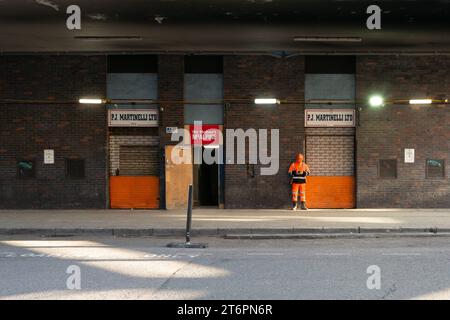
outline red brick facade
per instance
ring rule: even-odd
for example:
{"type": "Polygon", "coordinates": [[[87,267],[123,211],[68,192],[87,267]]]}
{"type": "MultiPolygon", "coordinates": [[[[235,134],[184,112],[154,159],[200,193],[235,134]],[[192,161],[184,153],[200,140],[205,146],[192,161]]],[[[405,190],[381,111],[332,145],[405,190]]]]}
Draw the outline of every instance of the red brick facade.
{"type": "MultiPolygon", "coordinates": [[[[106,56],[63,56],[29,55],[29,56],[0,56],[0,100],[11,99],[64,101],[58,104],[13,104],[4,102],[0,107],[0,208],[104,208],[108,206],[107,184],[108,180],[108,152],[106,110],[103,105],[80,105],[75,101],[82,96],[106,96],[106,56]],[[86,162],[86,178],[79,180],[65,178],[64,158],[83,158],[86,162]],[[16,162],[21,159],[36,160],[36,175],[34,179],[17,180],[16,162]],[[55,149],[56,164],[43,165],[43,149],[55,149]]],[[[450,108],[441,106],[386,106],[375,110],[361,102],[356,131],[356,146],[357,207],[450,207],[449,159],[450,145],[450,108]],[[425,163],[427,159],[445,159],[445,178],[425,178],[425,163]],[[397,179],[382,179],[378,177],[378,163],[379,159],[397,159],[397,179]],[[416,153],[415,164],[404,164],[403,153],[405,148],[414,148],[416,153]]],[[[228,55],[223,59],[224,91],[224,129],[280,129],[280,167],[277,175],[265,176],[260,174],[261,165],[225,165],[225,208],[287,208],[289,204],[289,190],[287,170],[296,153],[305,151],[304,107],[301,102],[304,98],[304,57],[298,56],[285,59],[268,56],[228,55]],[[294,103],[268,106],[252,104],[254,98],[264,96],[287,100],[294,103]]],[[[387,98],[448,98],[450,80],[447,76],[450,65],[450,56],[358,56],[356,70],[357,100],[366,101],[371,94],[378,93],[387,98]]],[[[183,105],[184,55],[159,55],[158,63],[159,98],[162,102],[159,128],[161,157],[163,161],[163,148],[171,139],[164,129],[169,126],[180,127],[184,126],[183,105]]],[[[319,159],[307,155],[313,169],[328,175],[329,168],[324,168],[319,159]]],[[[127,131],[117,127],[117,133],[136,135],[143,130],[135,129],[127,131]]],[[[311,139],[314,144],[328,144],[329,137],[311,139]]],[[[164,190],[164,170],[161,170],[161,195],[163,200],[164,190]]],[[[339,135],[354,134],[352,130],[334,130],[339,135]]],[[[318,128],[306,132],[312,135],[323,132],[318,128]]],[[[350,157],[352,151],[348,150],[341,157],[350,157]]],[[[346,140],[341,143],[351,149],[350,142],[346,140]]]]}
{"type": "Polygon", "coordinates": [[[280,129],[280,169],[277,175],[265,176],[260,175],[260,165],[251,166],[243,165],[226,165],[225,170],[225,207],[230,208],[280,208],[289,206],[289,190],[287,170],[296,153],[303,150],[304,138],[304,130],[303,119],[304,105],[297,103],[272,106],[254,105],[252,101],[257,97],[275,97],[292,101],[304,100],[304,58],[300,56],[288,59],[282,59],[266,56],[224,56],[224,100],[247,100],[247,103],[232,102],[226,107],[224,125],[225,129],[280,129]]]}
{"type": "Polygon", "coordinates": [[[166,134],[165,129],[167,127],[176,127],[181,128],[184,124],[184,116],[183,105],[178,102],[183,101],[184,81],[184,56],[180,55],[160,55],[158,58],[158,90],[159,100],[163,101],[159,107],[163,109],[160,112],[160,129],[161,145],[170,144],[176,144],[170,141],[171,137],[170,134],[166,134]]]}
{"type": "Polygon", "coordinates": [[[39,56],[0,56],[0,99],[49,100],[66,102],[51,104],[31,103],[23,104],[4,104],[0,106],[0,208],[104,208],[106,204],[107,176],[106,168],[107,146],[106,110],[104,105],[79,105],[77,99],[83,96],[105,96],[106,88],[106,56],[39,56]],[[85,179],[70,179],[65,176],[65,158],[80,158],[85,160],[85,179]],[[34,160],[36,169],[35,178],[29,179],[17,179],[17,160],[34,160]],[[55,149],[55,164],[43,164],[44,149],[55,149]]]}
{"type": "MultiPolygon", "coordinates": [[[[358,183],[357,202],[358,207],[450,207],[449,159],[450,153],[450,109],[446,106],[429,106],[389,105],[379,109],[363,106],[360,115],[360,125],[357,129],[357,179],[358,183]],[[445,159],[445,179],[427,179],[425,175],[425,159],[445,159]],[[378,159],[397,159],[397,167],[398,175],[396,179],[381,179],[377,177],[378,159]],[[415,148],[415,164],[404,163],[404,148],[415,148]]],[[[375,93],[381,94],[386,98],[405,99],[426,97],[435,98],[448,97],[450,90],[450,80],[447,74],[450,67],[450,57],[446,56],[357,56],[357,98],[364,99],[375,93]]]]}

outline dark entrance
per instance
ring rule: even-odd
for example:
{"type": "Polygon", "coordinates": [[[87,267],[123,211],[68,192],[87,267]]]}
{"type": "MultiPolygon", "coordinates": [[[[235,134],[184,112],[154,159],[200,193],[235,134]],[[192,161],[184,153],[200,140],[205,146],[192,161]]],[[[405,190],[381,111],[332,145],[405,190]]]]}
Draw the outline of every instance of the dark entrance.
{"type": "MultiPolygon", "coordinates": [[[[217,163],[209,164],[202,162],[202,164],[196,165],[194,167],[194,198],[196,205],[201,206],[218,206],[219,201],[218,200],[219,178],[218,180],[219,172],[219,168],[217,163]]],[[[214,149],[210,151],[214,157],[216,150],[218,149],[214,149]]],[[[202,153],[206,149],[202,146],[202,153]]]]}

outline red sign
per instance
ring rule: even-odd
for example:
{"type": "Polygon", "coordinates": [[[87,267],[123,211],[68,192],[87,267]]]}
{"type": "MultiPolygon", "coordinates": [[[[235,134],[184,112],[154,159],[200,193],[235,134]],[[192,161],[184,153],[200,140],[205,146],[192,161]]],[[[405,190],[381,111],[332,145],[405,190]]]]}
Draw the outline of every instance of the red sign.
{"type": "Polygon", "coordinates": [[[189,128],[191,139],[191,145],[220,145],[220,133],[219,125],[190,125],[189,128]]]}

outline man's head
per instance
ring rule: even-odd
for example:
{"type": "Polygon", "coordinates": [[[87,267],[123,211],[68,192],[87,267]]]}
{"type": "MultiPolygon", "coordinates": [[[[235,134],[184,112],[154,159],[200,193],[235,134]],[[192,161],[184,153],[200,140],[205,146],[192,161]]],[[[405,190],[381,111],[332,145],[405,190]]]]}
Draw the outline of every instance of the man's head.
{"type": "Polygon", "coordinates": [[[298,162],[303,162],[304,157],[303,154],[299,153],[298,155],[297,153],[296,160],[298,162]]]}

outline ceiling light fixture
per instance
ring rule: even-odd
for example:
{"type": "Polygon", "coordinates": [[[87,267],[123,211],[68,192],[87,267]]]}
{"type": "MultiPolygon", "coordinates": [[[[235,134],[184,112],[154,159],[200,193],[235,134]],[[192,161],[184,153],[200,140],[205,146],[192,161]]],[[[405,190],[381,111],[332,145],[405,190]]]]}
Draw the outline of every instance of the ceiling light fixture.
{"type": "Polygon", "coordinates": [[[255,104],[278,104],[281,102],[277,99],[273,98],[256,98],[254,101],[255,104]]]}
{"type": "Polygon", "coordinates": [[[384,101],[383,97],[376,95],[378,96],[373,96],[369,98],[369,102],[370,106],[375,107],[379,107],[384,105],[384,101]]]}
{"type": "Polygon", "coordinates": [[[411,99],[410,101],[409,99],[409,104],[413,105],[428,104],[432,104],[432,99],[411,99]]]}
{"type": "Polygon", "coordinates": [[[104,100],[100,99],[90,98],[81,98],[83,99],[79,99],[79,103],[82,104],[100,104],[104,103],[104,100]]]}

